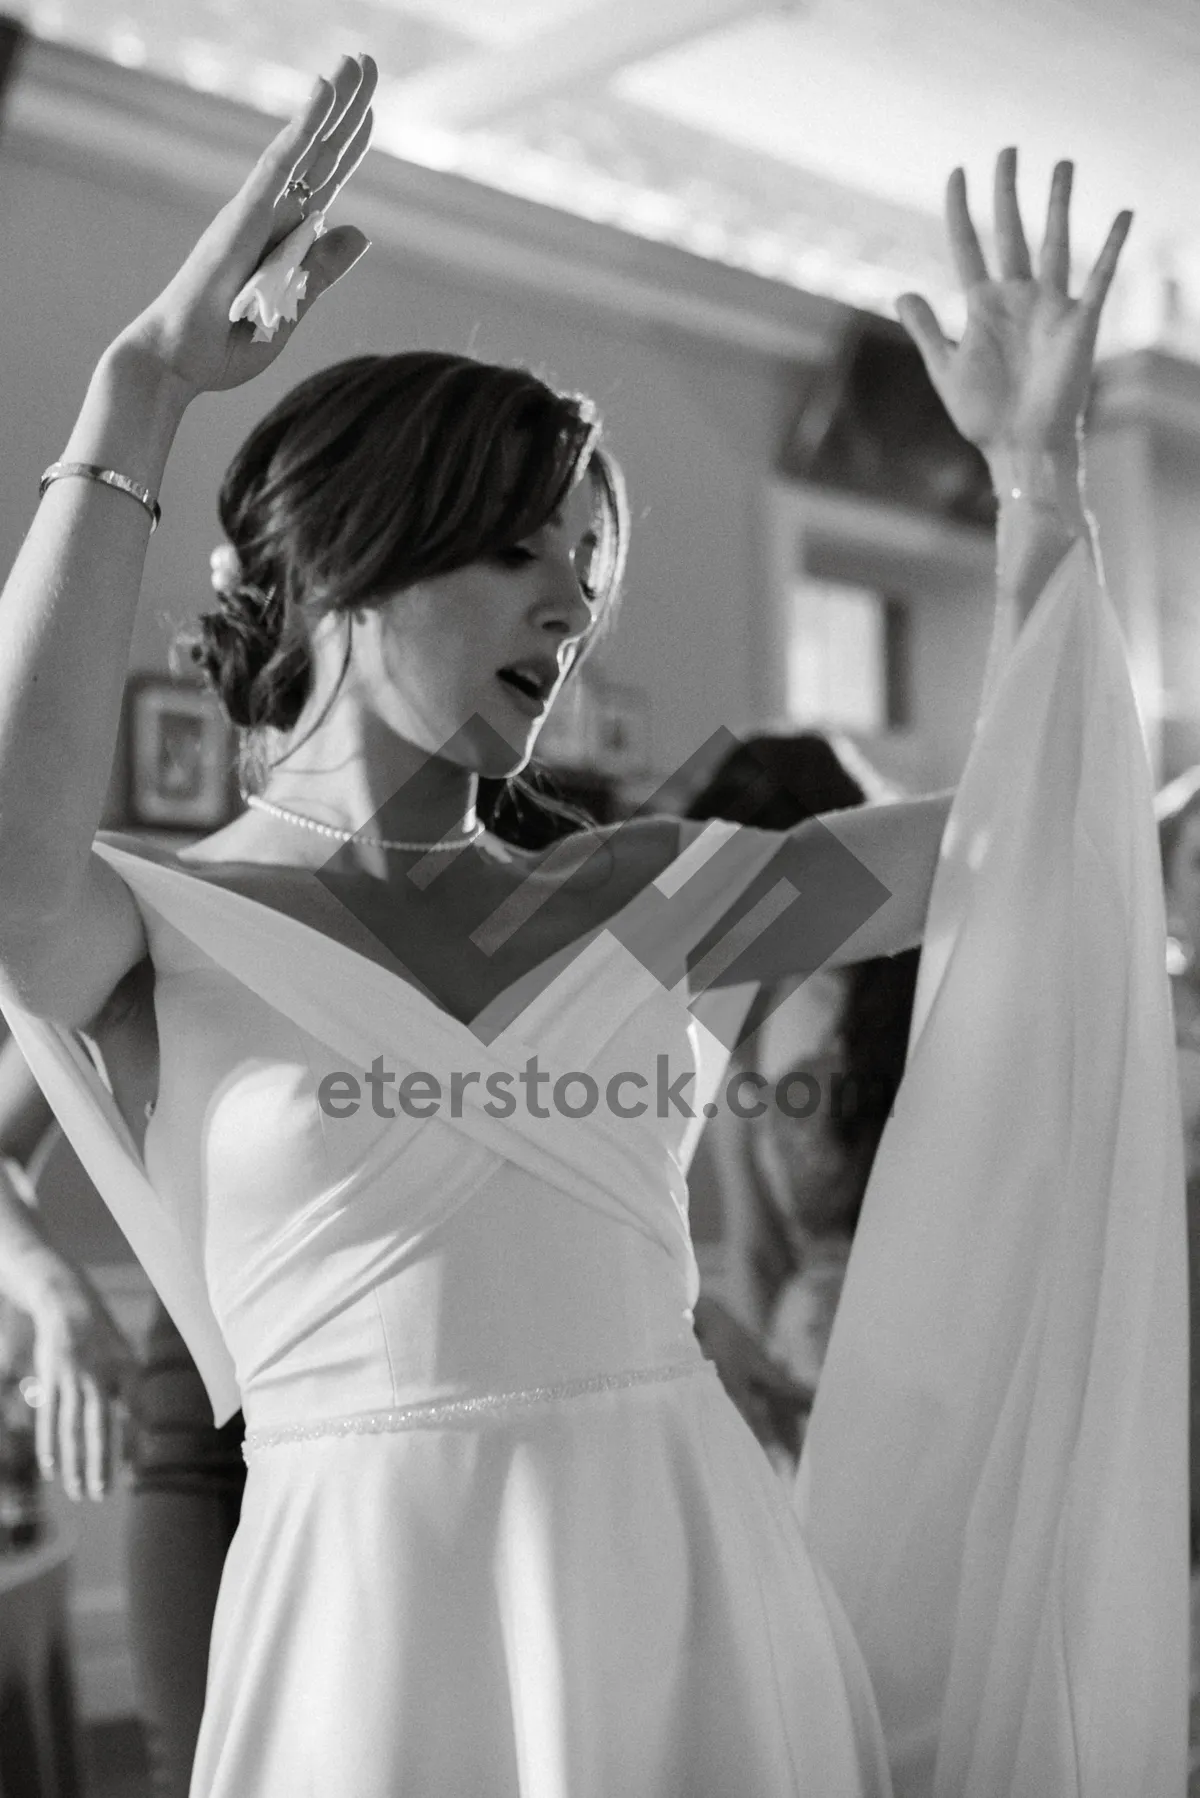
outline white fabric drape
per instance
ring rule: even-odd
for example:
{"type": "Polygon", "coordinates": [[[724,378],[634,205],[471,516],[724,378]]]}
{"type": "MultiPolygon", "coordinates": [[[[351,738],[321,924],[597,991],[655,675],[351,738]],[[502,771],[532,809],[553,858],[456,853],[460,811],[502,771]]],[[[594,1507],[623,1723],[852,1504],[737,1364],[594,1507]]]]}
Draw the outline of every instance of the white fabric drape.
{"type": "Polygon", "coordinates": [[[1041,596],[982,721],[953,809],[932,894],[906,1077],[878,1153],[798,1478],[795,1500],[805,1535],[837,1589],[865,1655],[879,1701],[898,1798],[1173,1798],[1184,1792],[1187,1709],[1187,1288],[1181,1139],[1150,776],[1116,617],[1080,545],[1041,596]]]}

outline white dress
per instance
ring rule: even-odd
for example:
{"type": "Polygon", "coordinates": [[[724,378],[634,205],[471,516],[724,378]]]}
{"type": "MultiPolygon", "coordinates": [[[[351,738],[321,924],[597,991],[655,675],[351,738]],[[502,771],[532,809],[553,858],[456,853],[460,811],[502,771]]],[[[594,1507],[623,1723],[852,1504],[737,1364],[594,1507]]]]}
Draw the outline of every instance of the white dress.
{"type": "Polygon", "coordinates": [[[686,998],[648,970],[707,932],[778,844],[770,834],[711,824],[607,927],[505,992],[469,1027],[355,950],[166,859],[97,843],[143,909],[156,966],[162,1084],[142,1159],[78,1042],[13,1007],[9,1021],[64,1125],[188,1340],[222,1418],[244,1406],[250,1479],[218,1606],[192,1798],[467,1798],[883,1798],[900,1793],[1176,1798],[1186,1726],[1185,1353],[1177,1112],[1138,1078],[1170,1044],[1165,997],[1147,973],[1161,925],[1144,882],[1149,778],[1134,753],[1128,686],[1114,676],[1104,752],[1128,762],[1126,785],[1108,793],[1118,857],[1067,829],[1081,781],[1037,791],[1003,756],[1047,681],[1062,713],[1097,698],[1120,656],[1103,603],[1077,560],[1045,598],[977,744],[963,804],[996,803],[996,857],[950,854],[939,878],[908,1107],[867,1204],[801,1470],[798,1512],[694,1344],[685,1164],[695,1131],[657,1098],[660,1061],[711,1080],[723,1053],[686,998]],[[1016,861],[1060,949],[1066,867],[1086,876],[1079,948],[1103,1005],[1023,940],[1018,988],[971,961],[973,919],[996,928],[988,893],[1008,900],[1008,827],[1019,812],[1042,861],[1016,861]],[[645,1116],[503,1113],[502,1083],[535,1056],[549,1074],[644,1075],[645,1116]],[[956,1045],[1033,1108],[1019,1131],[999,1104],[1003,1141],[1046,1139],[1042,1155],[994,1155],[980,1192],[955,1156],[981,1120],[939,1042],[956,1045]],[[431,1117],[359,1111],[333,1118],[317,1102],[322,1081],[382,1059],[390,1072],[434,1074],[443,1098],[431,1117]],[[1012,1071],[1006,1014],[1014,1006],[1040,1072],[1086,1027],[1087,1050],[1035,1104],[1012,1071]],[[1078,1134],[1093,1100],[1119,1108],[1099,1136],[1078,1134]],[[956,962],[978,986],[967,1018],[955,1009],[956,962]],[[451,1073],[479,1072],[452,1116],[451,1073]],[[1128,959],[1086,961],[1119,934],[1128,959]],[[1103,650],[1079,667],[1070,632],[1103,650]]]}

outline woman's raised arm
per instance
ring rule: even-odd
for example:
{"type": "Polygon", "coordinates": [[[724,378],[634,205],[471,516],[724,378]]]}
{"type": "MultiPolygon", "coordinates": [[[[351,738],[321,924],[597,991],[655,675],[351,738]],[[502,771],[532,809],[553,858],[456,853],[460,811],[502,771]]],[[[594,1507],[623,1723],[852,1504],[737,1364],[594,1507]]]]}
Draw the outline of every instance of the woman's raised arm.
{"type": "MultiPolygon", "coordinates": [[[[90,1020],[124,972],[146,952],[140,917],[124,886],[91,849],[108,785],[151,519],[149,507],[125,490],[74,475],[50,483],[0,598],[0,991],[34,1011],[73,1026],[90,1020]]],[[[232,302],[272,249],[302,223],[306,208],[287,186],[302,174],[312,212],[323,212],[358,165],[369,141],[375,69],[369,58],[343,59],[332,82],[319,81],[303,109],[278,133],[237,195],[218,215],[172,282],[102,355],[62,460],[111,470],[155,496],[184,409],[197,394],[241,385],[272,363],[296,327],[285,323],[265,342],[246,322],[230,323],[232,302]]],[[[357,260],[367,245],[361,232],[343,226],[317,238],[302,262],[310,278],[300,315],[357,260]]]]}
{"type": "Polygon", "coordinates": [[[929,304],[917,294],[902,295],[896,309],[917,344],[931,380],[958,430],[986,456],[998,502],[996,627],[984,685],[985,705],[1012,640],[1057,566],[1074,543],[1081,540],[1096,554],[1083,499],[1082,428],[1101,314],[1132,219],[1129,211],[1119,213],[1078,298],[1070,297],[1069,215],[1074,165],[1060,161],[1053,173],[1044,239],[1035,272],[1028,249],[1016,193],[1017,152],[1012,147],[999,154],[994,180],[994,222],[999,272],[990,276],[970,214],[962,169],[952,172],[946,194],[947,237],[966,303],[967,323],[962,340],[954,345],[944,335],[929,304]]]}
{"type": "MultiPolygon", "coordinates": [[[[931,379],[956,427],[987,458],[998,500],[996,618],[984,682],[985,707],[1017,632],[1063,558],[1077,542],[1096,552],[1083,499],[1081,435],[1100,316],[1133,215],[1119,214],[1078,298],[1069,296],[1069,210],[1073,165],[1060,162],[1053,175],[1044,243],[1034,272],[1016,196],[1016,151],[1008,149],[997,158],[994,204],[999,273],[990,276],[970,215],[962,170],[949,177],[946,206],[949,245],[966,298],[967,326],[959,344],[946,339],[928,302],[910,293],[897,302],[901,319],[920,349],[931,379]]],[[[761,906],[776,919],[721,974],[720,981],[773,981],[823,965],[842,965],[913,948],[920,940],[952,794],[944,793],[891,805],[863,806],[806,823],[782,835],[779,853],[745,890],[718,927],[726,932],[761,906]],[[869,910],[873,895],[864,889],[864,868],[879,883],[874,910],[850,935],[838,927],[869,910]],[[783,914],[778,910],[789,888],[800,899],[783,914]]],[[[701,962],[712,945],[707,938],[694,955],[701,962]]]]}

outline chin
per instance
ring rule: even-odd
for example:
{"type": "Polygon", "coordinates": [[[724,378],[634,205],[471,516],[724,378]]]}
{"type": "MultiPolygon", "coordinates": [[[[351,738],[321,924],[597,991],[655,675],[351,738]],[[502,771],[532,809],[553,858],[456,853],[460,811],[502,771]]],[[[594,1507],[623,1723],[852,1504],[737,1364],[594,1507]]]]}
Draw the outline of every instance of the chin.
{"type": "Polygon", "coordinates": [[[529,765],[532,754],[532,746],[528,744],[519,749],[511,747],[502,754],[492,753],[482,758],[473,766],[472,771],[485,780],[506,780],[518,774],[529,765]]]}
{"type": "Polygon", "coordinates": [[[481,779],[502,780],[517,774],[529,764],[538,733],[536,729],[516,732],[507,723],[503,728],[478,714],[456,735],[453,743],[447,744],[441,753],[469,769],[481,779]]]}

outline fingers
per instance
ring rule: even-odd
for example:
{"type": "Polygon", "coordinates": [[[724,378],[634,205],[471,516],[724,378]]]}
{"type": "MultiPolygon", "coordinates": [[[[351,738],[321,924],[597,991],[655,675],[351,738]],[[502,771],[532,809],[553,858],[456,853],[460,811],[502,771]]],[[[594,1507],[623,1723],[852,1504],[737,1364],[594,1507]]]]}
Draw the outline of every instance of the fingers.
{"type": "MultiPolygon", "coordinates": [[[[995,177],[995,225],[1001,279],[1028,281],[1033,275],[1016,193],[1017,151],[1008,147],[997,158],[995,177]]],[[[1045,234],[1038,262],[1037,280],[1066,297],[1070,279],[1070,246],[1069,217],[1074,168],[1070,160],[1057,163],[1051,182],[1045,234]]],[[[960,167],[950,175],[946,197],[947,228],[952,257],[964,292],[989,280],[987,267],[968,209],[965,174],[960,167]]],[[[1079,305],[1097,318],[1109,291],[1132,220],[1131,211],[1119,213],[1081,294],[1079,305]]],[[[921,350],[931,374],[943,365],[952,347],[945,339],[929,306],[917,295],[905,295],[896,303],[899,316],[921,350]]]]}
{"type": "Polygon", "coordinates": [[[950,250],[960,282],[965,291],[988,280],[988,271],[969,211],[967,201],[965,173],[961,167],[953,171],[948,182],[946,196],[946,218],[950,250]]]}
{"type": "Polygon", "coordinates": [[[786,1403],[811,1403],[812,1394],[808,1388],[795,1379],[787,1365],[776,1360],[747,1332],[743,1365],[743,1377],[757,1387],[786,1403]]]}
{"type": "Polygon", "coordinates": [[[902,324],[916,343],[932,378],[945,367],[951,356],[954,346],[944,334],[931,307],[922,296],[910,293],[900,296],[896,303],[897,314],[902,324]]]}
{"type": "Polygon", "coordinates": [[[1073,175],[1073,163],[1061,160],[1055,167],[1051,184],[1045,236],[1039,262],[1038,279],[1065,295],[1068,289],[1070,272],[1069,212],[1073,175]]]}
{"type": "Polygon", "coordinates": [[[82,1495],[82,1471],[85,1461],[84,1426],[84,1409],[78,1384],[73,1378],[65,1382],[60,1393],[58,1429],[59,1462],[63,1487],[69,1498],[78,1500],[82,1495]]]}
{"type": "Polygon", "coordinates": [[[90,1499],[102,1499],[115,1485],[120,1444],[121,1416],[118,1396],[104,1392],[94,1379],[83,1374],[42,1380],[43,1397],[35,1413],[35,1451],[40,1473],[48,1480],[58,1473],[67,1496],[76,1501],[82,1498],[85,1488],[90,1499]]]}
{"type": "Polygon", "coordinates": [[[58,1415],[59,1399],[57,1384],[46,1369],[40,1367],[35,1371],[41,1392],[35,1413],[35,1452],[40,1472],[45,1479],[53,1478],[57,1468],[58,1415]]]}
{"type": "Polygon", "coordinates": [[[361,231],[353,226],[336,227],[317,239],[300,266],[310,275],[306,292],[298,307],[297,325],[320,296],[346,275],[369,247],[369,241],[361,231]]]}
{"type": "Polygon", "coordinates": [[[319,77],[304,106],[279,132],[260,157],[238,196],[243,211],[253,213],[275,204],[298,162],[307,154],[331,113],[335,97],[333,83],[319,77]]]}
{"type": "Polygon", "coordinates": [[[308,204],[308,211],[326,211],[357,169],[369,147],[374,123],[373,113],[368,109],[351,138],[345,145],[338,160],[323,185],[314,187],[313,197],[308,204]]]}
{"type": "Polygon", "coordinates": [[[1133,214],[1127,210],[1118,214],[1080,295],[1080,306],[1097,321],[1115,274],[1120,255],[1132,224],[1133,214]]]}
{"type": "Polygon", "coordinates": [[[364,121],[377,80],[377,69],[371,57],[342,58],[331,80],[319,78],[305,104],[267,146],[235,202],[250,217],[276,206],[290,181],[302,174],[312,188],[329,180],[346,146],[364,121]]]}
{"type": "MultiPolygon", "coordinates": [[[[354,148],[354,167],[361,160],[369,142],[371,127],[371,103],[377,84],[377,69],[373,59],[365,55],[359,59],[347,59],[339,69],[334,84],[334,100],[324,129],[288,175],[289,180],[301,175],[315,194],[332,185],[335,175],[339,175],[338,186],[344,185],[353,168],[341,172],[341,165],[354,148]]],[[[326,206],[332,198],[331,194],[319,203],[326,206]]]]}
{"type": "Polygon", "coordinates": [[[101,1499],[106,1490],[105,1476],[110,1452],[111,1415],[109,1402],[90,1378],[82,1381],[82,1459],[79,1470],[90,1499],[101,1499]]]}
{"type": "Polygon", "coordinates": [[[776,1416],[791,1416],[806,1413],[811,1410],[815,1394],[811,1389],[801,1386],[786,1376],[781,1374],[769,1380],[755,1378],[753,1382],[754,1387],[776,1416]]]}
{"type": "Polygon", "coordinates": [[[1029,280],[1032,275],[1031,263],[1020,214],[1016,188],[1017,150],[1010,147],[1001,151],[996,162],[994,181],[994,221],[1001,279],[1010,280],[1029,280]]]}

